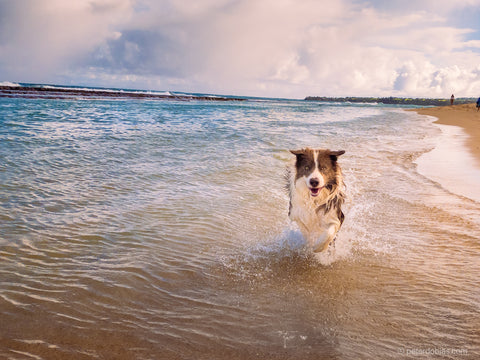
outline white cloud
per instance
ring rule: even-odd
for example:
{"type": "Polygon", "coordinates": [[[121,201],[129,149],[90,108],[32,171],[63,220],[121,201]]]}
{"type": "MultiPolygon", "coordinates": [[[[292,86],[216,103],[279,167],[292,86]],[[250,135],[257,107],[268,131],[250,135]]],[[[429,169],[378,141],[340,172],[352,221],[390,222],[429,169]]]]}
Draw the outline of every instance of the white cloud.
{"type": "Polygon", "coordinates": [[[447,96],[454,91],[457,96],[476,96],[480,89],[480,39],[475,39],[478,29],[458,28],[450,17],[451,12],[466,7],[480,5],[480,0],[443,1],[419,0],[415,2],[334,0],[330,1],[299,0],[200,0],[195,2],[184,0],[76,0],[72,1],[54,0],[42,1],[20,0],[0,3],[0,78],[0,80],[53,82],[57,79],[107,86],[140,87],[170,90],[272,96],[301,97],[308,95],[363,95],[447,96]]]}
{"type": "Polygon", "coordinates": [[[130,16],[129,9],[131,5],[129,0],[97,0],[93,1],[75,0],[71,1],[55,0],[42,1],[28,0],[18,0],[0,3],[0,31],[3,35],[0,41],[0,66],[9,68],[13,76],[20,76],[27,81],[26,77],[41,78],[43,73],[51,74],[64,66],[68,66],[71,62],[107,39],[117,37],[119,34],[109,29],[112,23],[117,24],[130,16]]]}

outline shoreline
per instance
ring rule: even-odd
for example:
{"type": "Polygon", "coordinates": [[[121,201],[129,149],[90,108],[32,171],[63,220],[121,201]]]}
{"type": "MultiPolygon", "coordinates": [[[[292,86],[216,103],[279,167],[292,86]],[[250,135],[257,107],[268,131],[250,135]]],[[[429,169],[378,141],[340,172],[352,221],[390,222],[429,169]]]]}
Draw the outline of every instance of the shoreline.
{"type": "Polygon", "coordinates": [[[435,148],[431,151],[420,156],[416,161],[418,172],[440,184],[446,189],[452,192],[480,202],[480,114],[476,109],[475,104],[464,104],[438,108],[411,109],[421,115],[434,116],[437,120],[432,123],[440,128],[441,134],[436,141],[435,148]]]}
{"type": "Polygon", "coordinates": [[[455,126],[462,128],[468,136],[465,142],[465,144],[472,154],[476,161],[476,166],[480,168],[480,111],[477,113],[476,106],[473,102],[472,104],[466,104],[427,108],[413,109],[409,111],[414,111],[421,115],[426,115],[435,117],[438,119],[433,123],[437,124],[455,126]]]}

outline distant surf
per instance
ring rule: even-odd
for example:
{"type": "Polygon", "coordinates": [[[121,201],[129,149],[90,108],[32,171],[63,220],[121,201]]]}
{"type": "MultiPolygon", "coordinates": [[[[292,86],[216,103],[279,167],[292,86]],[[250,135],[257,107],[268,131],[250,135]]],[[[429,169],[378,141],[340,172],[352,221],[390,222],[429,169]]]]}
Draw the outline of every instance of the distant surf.
{"type": "Polygon", "coordinates": [[[7,81],[2,81],[4,82],[0,82],[0,87],[18,87],[22,86],[20,84],[7,81]]]}
{"type": "Polygon", "coordinates": [[[247,98],[200,94],[190,94],[165,91],[118,89],[69,86],[20,83],[2,82],[0,85],[0,97],[16,97],[33,98],[56,99],[78,99],[127,98],[153,100],[177,100],[220,101],[245,101],[247,98]]]}

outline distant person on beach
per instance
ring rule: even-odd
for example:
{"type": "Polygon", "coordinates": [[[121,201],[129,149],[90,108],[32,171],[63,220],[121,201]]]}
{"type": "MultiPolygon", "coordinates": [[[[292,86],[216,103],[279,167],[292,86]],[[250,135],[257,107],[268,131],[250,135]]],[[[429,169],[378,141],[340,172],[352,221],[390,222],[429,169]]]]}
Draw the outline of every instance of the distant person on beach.
{"type": "Polygon", "coordinates": [[[476,105],[477,109],[477,113],[479,111],[480,107],[480,96],[477,100],[476,105]]]}
{"type": "Polygon", "coordinates": [[[453,105],[455,97],[454,98],[454,94],[452,94],[450,100],[450,105],[453,105]]]}

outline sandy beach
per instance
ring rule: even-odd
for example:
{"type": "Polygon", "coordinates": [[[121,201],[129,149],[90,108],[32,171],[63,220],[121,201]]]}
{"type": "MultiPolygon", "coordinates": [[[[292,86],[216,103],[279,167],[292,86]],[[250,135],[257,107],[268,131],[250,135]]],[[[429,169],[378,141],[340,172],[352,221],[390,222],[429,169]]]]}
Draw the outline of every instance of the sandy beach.
{"type": "Polygon", "coordinates": [[[439,119],[434,123],[445,125],[451,125],[461,127],[469,136],[466,143],[472,154],[477,161],[477,165],[480,165],[480,112],[477,112],[475,104],[466,104],[449,106],[415,109],[416,112],[422,115],[427,115],[435,117],[439,119]]]}

